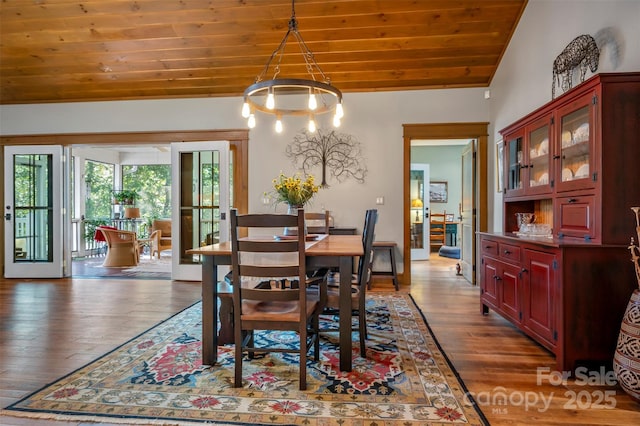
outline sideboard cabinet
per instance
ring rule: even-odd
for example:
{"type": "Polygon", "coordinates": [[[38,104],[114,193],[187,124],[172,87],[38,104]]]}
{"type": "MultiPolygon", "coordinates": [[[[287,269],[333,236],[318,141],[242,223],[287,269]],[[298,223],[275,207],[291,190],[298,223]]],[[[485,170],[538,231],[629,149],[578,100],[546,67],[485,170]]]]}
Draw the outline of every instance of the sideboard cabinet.
{"type": "Polygon", "coordinates": [[[570,370],[580,364],[611,365],[621,320],[628,300],[635,287],[635,278],[628,248],[630,239],[635,233],[635,224],[630,207],[640,205],[640,73],[598,74],[501,131],[504,143],[503,233],[480,233],[481,279],[481,311],[486,314],[491,308],[516,325],[525,333],[555,354],[558,370],[570,370]],[[529,237],[518,232],[516,213],[535,213],[536,222],[550,225],[553,234],[548,237],[529,237]]]}
{"type": "Polygon", "coordinates": [[[635,234],[629,208],[640,203],[639,167],[640,161],[640,73],[615,73],[596,75],[501,131],[504,142],[504,232],[518,232],[515,212],[534,212],[538,222],[551,225],[554,236],[566,240],[582,240],[605,244],[629,244],[629,237],[635,234]]]}
{"type": "Polygon", "coordinates": [[[577,365],[596,366],[610,366],[612,361],[622,317],[630,296],[636,285],[628,250],[623,246],[607,246],[584,242],[568,243],[557,239],[523,238],[511,233],[480,233],[481,255],[481,312],[487,314],[492,309],[517,326],[520,330],[555,354],[558,371],[572,371],[577,365]]]}

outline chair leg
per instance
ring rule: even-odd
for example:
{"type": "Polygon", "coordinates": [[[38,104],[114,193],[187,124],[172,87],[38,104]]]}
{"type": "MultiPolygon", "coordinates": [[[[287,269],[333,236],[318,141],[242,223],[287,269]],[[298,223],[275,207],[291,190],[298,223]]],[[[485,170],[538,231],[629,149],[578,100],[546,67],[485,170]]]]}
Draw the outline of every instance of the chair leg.
{"type": "Polygon", "coordinates": [[[320,344],[319,323],[319,314],[315,314],[313,318],[313,328],[315,336],[313,337],[315,338],[314,343],[314,359],[317,363],[319,360],[320,344]]]}
{"type": "Polygon", "coordinates": [[[307,342],[307,328],[306,324],[302,324],[299,330],[299,336],[300,340],[299,344],[300,350],[299,375],[299,390],[306,390],[306,375],[307,353],[308,349],[307,342]]]}
{"type": "Polygon", "coordinates": [[[243,355],[242,346],[243,339],[241,327],[237,325],[234,330],[235,352],[235,358],[234,360],[235,364],[234,387],[238,388],[242,386],[242,353],[243,355]]]}
{"type": "Polygon", "coordinates": [[[360,353],[361,357],[366,358],[366,339],[368,339],[367,329],[366,310],[365,286],[363,286],[358,302],[358,323],[359,327],[360,349],[360,353]]]}
{"type": "MultiPolygon", "coordinates": [[[[247,347],[250,348],[255,348],[254,339],[254,330],[250,330],[246,332],[250,335],[247,341],[247,347]]],[[[254,359],[255,357],[255,351],[249,349],[248,355],[249,359],[254,359]]],[[[246,339],[246,334],[242,337],[246,339]]]]}

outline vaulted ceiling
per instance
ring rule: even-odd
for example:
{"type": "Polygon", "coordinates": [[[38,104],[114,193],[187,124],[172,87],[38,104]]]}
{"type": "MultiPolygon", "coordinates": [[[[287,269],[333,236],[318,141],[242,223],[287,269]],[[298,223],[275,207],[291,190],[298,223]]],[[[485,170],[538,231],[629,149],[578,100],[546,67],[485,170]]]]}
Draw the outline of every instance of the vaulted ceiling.
{"type": "MultiPolygon", "coordinates": [[[[262,70],[286,32],[293,8],[290,0],[13,0],[0,3],[0,104],[9,104],[189,97],[240,96],[262,70]]],[[[528,0],[297,0],[294,5],[299,31],[321,68],[335,86],[345,92],[360,92],[488,86],[528,0]]],[[[308,78],[296,44],[290,39],[280,70],[280,78],[308,78]]]]}

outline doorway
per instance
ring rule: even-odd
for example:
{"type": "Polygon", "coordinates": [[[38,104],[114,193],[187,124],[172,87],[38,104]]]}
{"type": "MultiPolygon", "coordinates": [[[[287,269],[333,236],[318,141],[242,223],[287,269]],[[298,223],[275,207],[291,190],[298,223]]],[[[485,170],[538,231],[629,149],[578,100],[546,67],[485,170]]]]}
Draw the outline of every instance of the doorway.
{"type": "MultiPolygon", "coordinates": [[[[474,205],[472,209],[475,213],[472,221],[474,229],[471,236],[475,241],[475,232],[487,230],[487,208],[488,204],[487,167],[488,121],[479,123],[454,123],[432,124],[403,124],[403,188],[404,221],[403,232],[403,267],[402,282],[411,283],[411,228],[410,215],[411,195],[410,191],[411,151],[411,141],[418,139],[426,140],[431,139],[477,139],[476,161],[477,167],[475,171],[474,205]]],[[[474,240],[472,247],[472,283],[477,282],[479,272],[475,265],[476,253],[476,245],[474,240]]]]}
{"type": "MultiPolygon", "coordinates": [[[[231,195],[232,205],[242,213],[246,213],[248,206],[248,130],[208,130],[206,131],[164,132],[105,133],[77,134],[58,134],[11,136],[0,137],[0,141],[3,146],[23,145],[30,145],[43,147],[57,145],[65,147],[84,145],[146,145],[215,140],[228,140],[232,166],[233,191],[231,195]]],[[[6,244],[1,247],[2,251],[2,268],[6,267],[4,256],[5,252],[14,253],[6,244]]],[[[7,238],[4,228],[0,228],[3,241],[7,238]]],[[[4,163],[3,167],[3,181],[8,180],[4,175],[4,163]]],[[[6,197],[3,193],[3,204],[6,197]]]]}

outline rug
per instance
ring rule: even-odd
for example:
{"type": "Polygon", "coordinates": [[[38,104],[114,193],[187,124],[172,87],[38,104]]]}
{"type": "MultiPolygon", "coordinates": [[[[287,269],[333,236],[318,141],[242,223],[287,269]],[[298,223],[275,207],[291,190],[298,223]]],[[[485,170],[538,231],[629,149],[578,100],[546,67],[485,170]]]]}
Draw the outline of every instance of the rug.
{"type": "Polygon", "coordinates": [[[108,276],[109,278],[162,279],[171,279],[172,260],[170,256],[164,256],[160,259],[154,258],[149,258],[148,253],[141,256],[138,265],[134,266],[120,267],[103,267],[104,258],[100,258],[74,259],[72,266],[72,273],[74,277],[85,277],[90,278],[108,276]]]}
{"type": "MultiPolygon", "coordinates": [[[[409,295],[394,293],[371,293],[367,297],[367,312],[369,336],[366,359],[359,356],[358,339],[354,332],[353,372],[339,372],[338,334],[323,334],[320,361],[309,360],[307,391],[298,391],[298,357],[294,354],[277,353],[264,355],[243,363],[244,388],[233,388],[233,345],[219,348],[219,366],[201,365],[201,302],[195,304],[82,368],[7,407],[2,414],[23,417],[78,421],[96,421],[131,424],[184,424],[203,423],[219,425],[360,425],[415,426],[451,424],[470,425],[488,424],[435,339],[425,319],[409,295]]],[[[292,345],[297,338],[289,332],[260,332],[255,339],[277,340],[292,345]]],[[[323,317],[322,321],[334,321],[332,317],[323,317]]]]}

